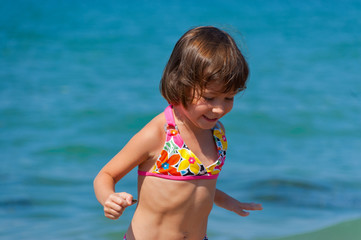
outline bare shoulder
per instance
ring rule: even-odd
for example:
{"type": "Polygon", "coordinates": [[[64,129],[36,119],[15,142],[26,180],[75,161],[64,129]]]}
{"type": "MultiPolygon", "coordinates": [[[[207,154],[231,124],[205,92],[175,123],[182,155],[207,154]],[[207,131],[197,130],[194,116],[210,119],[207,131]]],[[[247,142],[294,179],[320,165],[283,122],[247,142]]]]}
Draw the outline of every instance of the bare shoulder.
{"type": "Polygon", "coordinates": [[[166,121],[165,120],[164,113],[161,113],[156,116],[146,125],[137,133],[139,133],[143,135],[147,138],[148,137],[153,138],[151,137],[161,136],[164,131],[164,125],[166,121]]]}
{"type": "Polygon", "coordinates": [[[102,171],[106,172],[115,179],[116,182],[128,173],[129,171],[150,159],[154,158],[154,154],[159,148],[162,141],[162,131],[165,120],[161,120],[164,118],[164,114],[161,113],[155,117],[137,133],[132,137],[129,141],[108,163],[102,170],[102,171]]]}

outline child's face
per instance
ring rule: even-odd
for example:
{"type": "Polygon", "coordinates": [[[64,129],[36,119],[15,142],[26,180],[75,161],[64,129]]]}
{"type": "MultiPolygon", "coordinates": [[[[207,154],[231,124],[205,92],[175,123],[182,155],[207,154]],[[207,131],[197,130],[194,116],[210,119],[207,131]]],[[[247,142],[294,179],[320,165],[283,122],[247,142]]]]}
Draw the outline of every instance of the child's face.
{"type": "Polygon", "coordinates": [[[188,104],[186,108],[182,107],[183,113],[193,125],[199,128],[204,129],[210,129],[214,127],[219,119],[220,119],[229,112],[230,112],[233,106],[234,98],[237,92],[222,93],[222,89],[220,85],[216,83],[211,83],[206,88],[201,97],[196,95],[192,103],[188,104]]]}

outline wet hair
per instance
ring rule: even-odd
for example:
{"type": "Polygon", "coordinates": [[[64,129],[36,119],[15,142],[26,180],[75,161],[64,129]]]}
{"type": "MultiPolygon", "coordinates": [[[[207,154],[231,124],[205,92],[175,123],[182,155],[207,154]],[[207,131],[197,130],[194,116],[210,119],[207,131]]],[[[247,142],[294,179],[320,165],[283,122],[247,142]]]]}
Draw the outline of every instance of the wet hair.
{"type": "Polygon", "coordinates": [[[208,84],[215,82],[223,87],[223,93],[234,92],[240,92],[246,88],[246,83],[249,73],[248,65],[244,57],[231,36],[227,33],[215,27],[209,26],[204,26],[191,29],[184,34],[178,41],[175,46],[168,62],[164,70],[160,85],[160,90],[163,97],[171,104],[177,105],[181,104],[185,107],[193,101],[196,95],[200,97],[208,84]]]}

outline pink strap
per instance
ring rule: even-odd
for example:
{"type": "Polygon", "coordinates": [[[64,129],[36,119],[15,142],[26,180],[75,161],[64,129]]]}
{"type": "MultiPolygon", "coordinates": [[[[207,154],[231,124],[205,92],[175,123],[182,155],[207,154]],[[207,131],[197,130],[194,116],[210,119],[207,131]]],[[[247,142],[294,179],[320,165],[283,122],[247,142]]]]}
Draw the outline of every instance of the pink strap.
{"type": "Polygon", "coordinates": [[[170,105],[165,109],[164,114],[165,112],[165,116],[168,126],[173,127],[175,127],[175,122],[172,110],[173,106],[171,105],[170,105]]]}
{"type": "Polygon", "coordinates": [[[174,117],[172,109],[172,105],[169,105],[164,111],[167,124],[164,127],[164,129],[167,135],[166,136],[166,141],[169,141],[172,137],[174,142],[175,143],[180,147],[182,147],[184,143],[182,138],[179,133],[178,128],[175,123],[174,117]]]}
{"type": "Polygon", "coordinates": [[[192,180],[205,179],[214,179],[218,178],[219,174],[218,172],[216,175],[210,175],[184,176],[177,176],[167,175],[155,173],[143,171],[138,170],[138,175],[145,176],[152,176],[166,179],[182,181],[192,180]]]}

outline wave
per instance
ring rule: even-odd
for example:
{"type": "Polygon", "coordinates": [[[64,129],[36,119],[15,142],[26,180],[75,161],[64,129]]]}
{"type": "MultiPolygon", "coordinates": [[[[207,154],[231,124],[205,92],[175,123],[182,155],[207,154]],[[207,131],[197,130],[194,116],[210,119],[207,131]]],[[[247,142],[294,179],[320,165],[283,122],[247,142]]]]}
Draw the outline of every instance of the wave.
{"type": "Polygon", "coordinates": [[[316,183],[310,180],[299,180],[276,178],[271,179],[261,180],[250,184],[246,189],[247,190],[253,193],[253,200],[265,203],[280,205],[284,207],[302,207],[324,209],[342,209],[344,210],[361,209],[361,196],[359,186],[356,186],[352,183],[347,184],[347,183],[334,182],[330,183],[326,182],[322,183],[316,183]]]}
{"type": "Polygon", "coordinates": [[[313,232],[307,233],[291,236],[274,239],[272,240],[321,240],[325,239],[330,240],[357,240],[361,239],[361,218],[357,218],[359,219],[351,220],[333,225],[313,232]]]}

